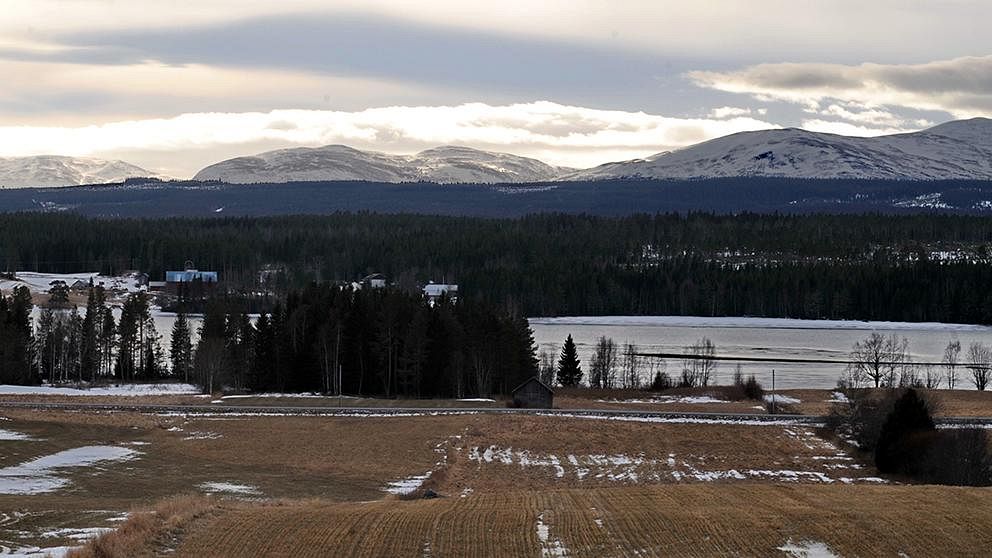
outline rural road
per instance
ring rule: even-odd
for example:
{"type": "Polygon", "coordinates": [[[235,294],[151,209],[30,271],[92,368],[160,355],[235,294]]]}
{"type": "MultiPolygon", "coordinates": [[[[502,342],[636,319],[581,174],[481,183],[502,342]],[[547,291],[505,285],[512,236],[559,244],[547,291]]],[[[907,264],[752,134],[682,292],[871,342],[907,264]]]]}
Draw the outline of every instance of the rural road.
{"type": "MultiPolygon", "coordinates": [[[[412,407],[404,408],[355,407],[248,406],[135,404],[13,402],[0,402],[0,408],[75,411],[118,412],[131,412],[161,414],[257,415],[353,417],[433,415],[492,414],[527,414],[549,416],[599,418],[615,420],[639,420],[665,422],[718,422],[812,424],[825,422],[826,417],[813,415],[780,415],[741,413],[697,412],[656,412],[637,410],[567,409],[461,408],[412,407]]],[[[941,417],[934,420],[940,425],[959,425],[992,426],[992,417],[941,417]]]]}

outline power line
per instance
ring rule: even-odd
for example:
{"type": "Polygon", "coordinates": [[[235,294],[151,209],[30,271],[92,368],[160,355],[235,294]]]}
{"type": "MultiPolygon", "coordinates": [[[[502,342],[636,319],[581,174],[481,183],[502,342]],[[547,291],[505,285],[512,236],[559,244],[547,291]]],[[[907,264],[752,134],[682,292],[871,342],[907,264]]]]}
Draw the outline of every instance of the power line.
{"type": "MultiPolygon", "coordinates": [[[[673,353],[636,353],[637,356],[653,358],[690,360],[711,360],[716,361],[785,363],[808,364],[806,363],[821,364],[854,365],[877,365],[881,367],[898,366],[908,364],[917,365],[944,366],[948,363],[940,362],[908,361],[863,361],[828,359],[804,358],[772,357],[728,356],[704,355],[673,353]]],[[[963,363],[956,364],[965,368],[986,368],[986,367],[970,365],[963,363]]]]}

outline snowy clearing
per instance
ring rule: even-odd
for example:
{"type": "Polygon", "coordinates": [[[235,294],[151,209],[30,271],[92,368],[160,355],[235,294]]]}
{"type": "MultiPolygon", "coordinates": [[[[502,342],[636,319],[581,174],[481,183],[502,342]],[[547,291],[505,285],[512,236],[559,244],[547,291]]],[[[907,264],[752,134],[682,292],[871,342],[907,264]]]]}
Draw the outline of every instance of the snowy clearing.
{"type": "Polygon", "coordinates": [[[115,446],[84,446],[37,458],[22,464],[0,469],[0,494],[19,495],[51,492],[69,485],[70,481],[66,478],[57,476],[56,471],[66,469],[92,466],[107,462],[114,462],[130,460],[140,455],[137,450],[115,446]]]}
{"type": "Polygon", "coordinates": [[[992,332],[992,327],[979,325],[927,322],[848,321],[844,320],[806,320],[782,318],[670,316],[596,316],[590,317],[576,316],[574,317],[538,317],[529,319],[530,324],[545,325],[641,326],[693,327],[706,328],[752,328],[775,329],[814,329],[875,330],[907,330],[992,332]]]}
{"type": "Polygon", "coordinates": [[[0,395],[54,395],[77,396],[146,396],[199,394],[201,390],[196,386],[189,384],[128,384],[109,386],[85,387],[58,387],[49,385],[33,386],[0,385],[0,395]]]}
{"type": "Polygon", "coordinates": [[[198,485],[199,488],[205,492],[212,493],[234,494],[251,495],[260,495],[261,491],[256,487],[252,485],[226,482],[206,482],[198,485]]]}
{"type": "Polygon", "coordinates": [[[90,272],[69,274],[42,273],[19,271],[15,273],[16,280],[0,279],[0,289],[7,291],[19,286],[25,286],[35,293],[47,293],[53,281],[62,281],[70,286],[77,281],[88,283],[92,281],[92,285],[103,286],[106,290],[132,293],[146,289],[138,283],[138,279],[135,275],[115,276],[103,276],[96,272],[90,272]]]}

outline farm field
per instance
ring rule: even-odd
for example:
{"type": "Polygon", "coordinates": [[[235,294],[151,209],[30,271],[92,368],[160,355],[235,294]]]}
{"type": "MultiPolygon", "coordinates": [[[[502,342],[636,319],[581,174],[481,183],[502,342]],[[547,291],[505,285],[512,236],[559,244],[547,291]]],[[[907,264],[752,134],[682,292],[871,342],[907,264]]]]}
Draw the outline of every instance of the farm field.
{"type": "Polygon", "coordinates": [[[193,526],[177,549],[177,556],[527,556],[587,557],[624,556],[981,556],[992,542],[992,503],[990,490],[905,486],[804,486],[748,483],[722,486],[706,484],[489,493],[467,498],[346,504],[316,502],[252,505],[220,505],[215,516],[193,526]]]}
{"type": "Polygon", "coordinates": [[[204,495],[210,511],[147,543],[183,555],[306,555],[301,549],[318,543],[322,555],[405,555],[479,555],[536,556],[769,554],[791,543],[819,542],[844,555],[874,555],[876,550],[924,557],[942,537],[957,537],[961,550],[987,540],[971,522],[989,521],[988,490],[898,486],[899,479],[881,478],[867,459],[813,426],[787,422],[733,424],[722,421],[582,418],[569,416],[407,413],[402,416],[233,416],[168,413],[38,411],[0,407],[0,554],[39,552],[79,545],[86,539],[123,524],[128,513],[153,506],[175,495],[204,495]],[[846,538],[837,529],[874,534],[877,513],[891,521],[926,506],[931,538],[921,532],[846,538]],[[210,547],[239,537],[258,546],[210,547]],[[427,489],[441,496],[435,500],[420,499],[427,489]],[[907,502],[903,507],[885,505],[886,500],[907,502]],[[258,536],[243,534],[254,523],[258,536]]]}
{"type": "MultiPolygon", "coordinates": [[[[102,394],[101,390],[72,390],[73,394],[28,389],[16,391],[0,385],[0,404],[7,402],[82,403],[135,405],[197,405],[226,406],[407,408],[505,408],[507,401],[500,399],[393,399],[281,394],[241,395],[204,395],[192,393],[194,389],[191,385],[186,392],[170,387],[160,391],[173,390],[177,393],[142,395],[126,395],[126,391],[112,394],[102,394]]],[[[665,412],[766,413],[764,402],[750,400],[732,401],[728,396],[729,386],[714,386],[707,388],[674,389],[663,392],[627,390],[560,389],[556,391],[555,408],[567,409],[627,410],[665,412]]],[[[941,390],[927,392],[936,405],[935,416],[992,417],[992,391],[960,390],[941,390]]],[[[837,400],[834,389],[790,389],[778,391],[792,412],[809,415],[826,415],[837,400]]]]}

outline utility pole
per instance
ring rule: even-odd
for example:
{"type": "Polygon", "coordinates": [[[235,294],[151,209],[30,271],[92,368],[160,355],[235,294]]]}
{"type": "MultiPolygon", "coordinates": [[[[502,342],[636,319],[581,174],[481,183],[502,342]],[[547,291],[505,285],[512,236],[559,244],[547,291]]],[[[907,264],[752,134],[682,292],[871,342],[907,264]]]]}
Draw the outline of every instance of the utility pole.
{"type": "Polygon", "coordinates": [[[777,397],[775,393],[775,371],[776,370],[772,369],[772,414],[776,414],[776,410],[777,397]]]}

